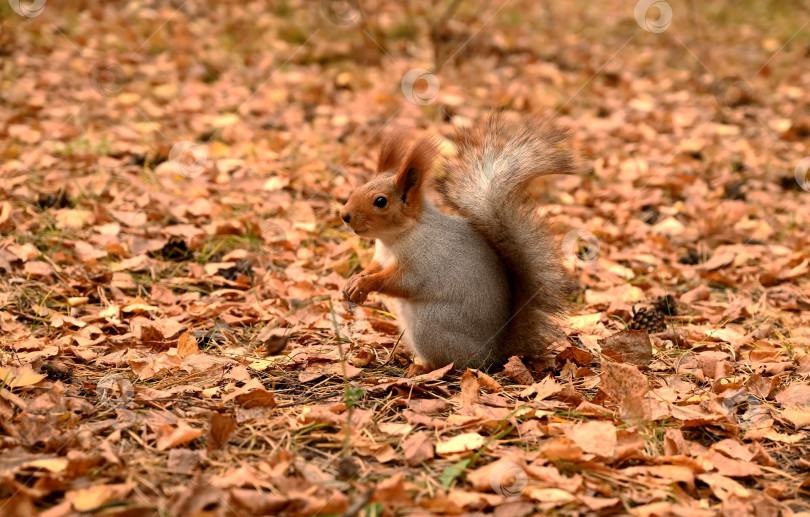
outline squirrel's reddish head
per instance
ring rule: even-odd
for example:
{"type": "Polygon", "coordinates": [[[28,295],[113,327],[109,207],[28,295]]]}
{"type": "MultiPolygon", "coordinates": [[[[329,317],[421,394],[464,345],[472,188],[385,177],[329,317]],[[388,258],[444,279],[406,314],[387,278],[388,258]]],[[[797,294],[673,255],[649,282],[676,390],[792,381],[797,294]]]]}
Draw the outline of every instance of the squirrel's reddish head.
{"type": "Polygon", "coordinates": [[[423,197],[422,186],[438,152],[436,141],[428,138],[418,140],[407,152],[403,145],[401,133],[392,132],[383,141],[378,161],[376,176],[352,193],[340,214],[341,219],[359,236],[375,239],[393,238],[407,229],[419,219],[423,197]]]}

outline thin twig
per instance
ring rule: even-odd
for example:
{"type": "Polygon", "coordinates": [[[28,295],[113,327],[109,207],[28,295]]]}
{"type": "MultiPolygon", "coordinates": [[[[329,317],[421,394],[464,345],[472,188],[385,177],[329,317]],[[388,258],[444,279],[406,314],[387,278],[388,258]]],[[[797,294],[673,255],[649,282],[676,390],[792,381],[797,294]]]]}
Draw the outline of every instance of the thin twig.
{"type": "Polygon", "coordinates": [[[434,69],[437,73],[445,63],[439,63],[440,53],[440,32],[458,8],[462,0],[453,0],[448,6],[436,22],[431,25],[430,33],[430,37],[433,44],[434,56],[434,69]]]}
{"type": "Polygon", "coordinates": [[[346,458],[350,456],[350,432],[352,412],[354,404],[349,401],[349,391],[350,387],[347,374],[344,351],[343,352],[342,340],[339,332],[339,328],[336,320],[336,316],[331,299],[329,305],[333,328],[336,337],[342,374],[344,383],[344,398],[347,408],[347,420],[343,454],[346,458]]]}
{"type": "Polygon", "coordinates": [[[370,487],[357,498],[347,509],[343,514],[343,517],[354,517],[368,504],[376,490],[376,486],[370,487]]]}
{"type": "Polygon", "coordinates": [[[393,357],[396,351],[401,339],[404,334],[404,330],[400,335],[390,353],[389,356],[383,364],[383,366],[385,366],[389,364],[393,357]]]}

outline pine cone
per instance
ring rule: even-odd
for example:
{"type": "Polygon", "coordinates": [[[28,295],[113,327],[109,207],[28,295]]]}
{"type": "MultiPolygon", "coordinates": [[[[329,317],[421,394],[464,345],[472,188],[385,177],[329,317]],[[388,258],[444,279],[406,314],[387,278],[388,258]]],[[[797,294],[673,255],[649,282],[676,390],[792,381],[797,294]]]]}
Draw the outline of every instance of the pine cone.
{"type": "Polygon", "coordinates": [[[632,330],[645,330],[652,333],[662,332],[666,330],[666,322],[664,313],[654,308],[651,311],[646,308],[640,308],[637,312],[634,308],[633,316],[633,320],[628,327],[632,330]]]}
{"type": "Polygon", "coordinates": [[[670,294],[665,295],[667,296],[657,298],[653,305],[655,310],[661,313],[666,316],[672,316],[677,314],[677,302],[675,298],[670,294]]]}

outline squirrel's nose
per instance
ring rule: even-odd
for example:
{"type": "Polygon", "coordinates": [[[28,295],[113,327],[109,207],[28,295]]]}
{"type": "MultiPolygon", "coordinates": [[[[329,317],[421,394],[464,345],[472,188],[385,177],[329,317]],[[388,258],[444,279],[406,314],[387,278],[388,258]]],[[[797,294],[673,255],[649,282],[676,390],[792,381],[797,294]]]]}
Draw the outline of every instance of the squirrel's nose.
{"type": "Polygon", "coordinates": [[[348,212],[341,212],[340,216],[343,221],[348,224],[350,221],[351,216],[350,215],[348,212]]]}

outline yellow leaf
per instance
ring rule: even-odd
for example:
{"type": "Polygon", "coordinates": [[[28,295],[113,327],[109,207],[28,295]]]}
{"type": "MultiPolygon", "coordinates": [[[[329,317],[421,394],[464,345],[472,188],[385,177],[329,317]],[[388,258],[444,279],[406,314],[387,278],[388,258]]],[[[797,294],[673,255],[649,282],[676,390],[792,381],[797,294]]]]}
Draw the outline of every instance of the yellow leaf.
{"type": "Polygon", "coordinates": [[[228,126],[235,123],[239,121],[239,117],[234,114],[225,114],[227,115],[222,115],[214,117],[211,121],[212,125],[219,127],[223,127],[228,126]]]}
{"type": "Polygon", "coordinates": [[[29,365],[19,367],[0,367],[0,382],[9,387],[21,387],[35,384],[45,378],[45,375],[35,373],[29,365]]]}
{"type": "Polygon", "coordinates": [[[437,444],[436,449],[436,453],[441,456],[445,456],[468,452],[481,448],[485,444],[486,440],[483,436],[477,433],[465,433],[454,437],[444,442],[437,444]]]}
{"type": "Polygon", "coordinates": [[[93,215],[93,213],[86,210],[72,209],[68,209],[57,212],[56,217],[55,216],[57,229],[80,229],[90,222],[93,215]]]}
{"type": "Polygon", "coordinates": [[[253,362],[248,365],[251,369],[258,371],[263,371],[272,366],[277,365],[280,363],[290,362],[289,356],[283,355],[273,356],[266,359],[257,360],[253,362]]]}
{"type": "Polygon", "coordinates": [[[164,424],[157,429],[158,441],[157,439],[156,448],[161,451],[190,442],[202,435],[202,431],[191,427],[182,420],[179,420],[176,428],[168,424],[164,424]]]}
{"type": "Polygon", "coordinates": [[[189,331],[187,331],[180,336],[178,343],[177,351],[177,355],[181,358],[183,358],[193,354],[199,353],[199,350],[196,339],[189,331]]]}
{"type": "Polygon", "coordinates": [[[210,146],[210,156],[213,158],[223,158],[230,157],[232,154],[229,146],[226,144],[219,141],[214,141],[210,146]]]}
{"type": "Polygon", "coordinates": [[[69,460],[63,457],[57,457],[55,458],[47,458],[34,460],[25,464],[26,468],[34,468],[48,470],[49,472],[56,473],[64,471],[67,468],[69,460]]]}
{"type": "Polygon", "coordinates": [[[556,488],[543,488],[531,486],[525,492],[532,500],[556,506],[568,503],[576,499],[572,494],[564,490],[556,488]]]}
{"type": "Polygon", "coordinates": [[[601,318],[601,312],[591,314],[571,316],[569,321],[572,328],[582,331],[590,330],[598,324],[601,318]]]}
{"type": "Polygon", "coordinates": [[[93,486],[86,488],[71,491],[66,493],[65,497],[72,505],[75,511],[84,512],[92,510],[99,507],[108,502],[115,500],[122,499],[134,488],[134,484],[102,485],[93,486]]]}

